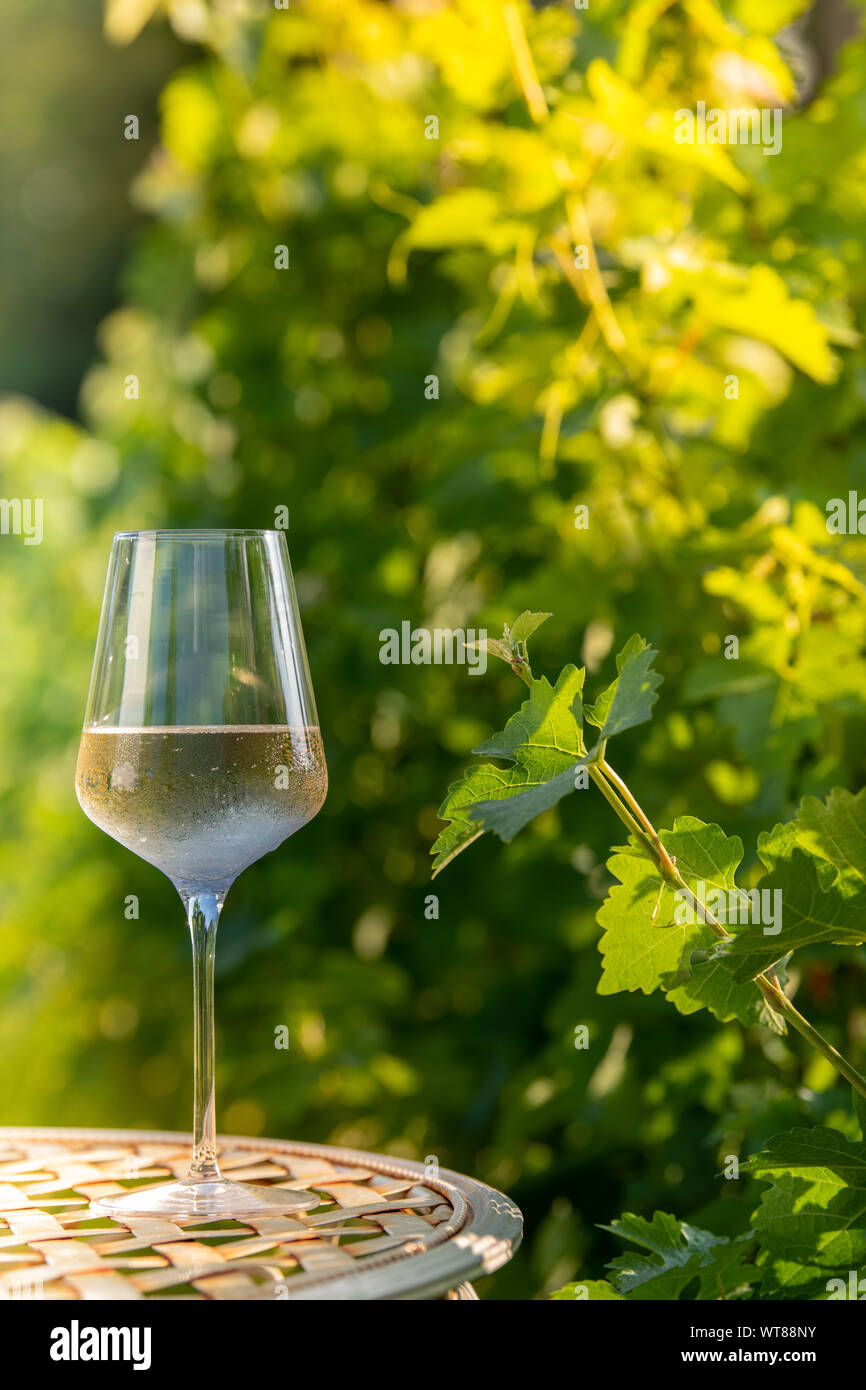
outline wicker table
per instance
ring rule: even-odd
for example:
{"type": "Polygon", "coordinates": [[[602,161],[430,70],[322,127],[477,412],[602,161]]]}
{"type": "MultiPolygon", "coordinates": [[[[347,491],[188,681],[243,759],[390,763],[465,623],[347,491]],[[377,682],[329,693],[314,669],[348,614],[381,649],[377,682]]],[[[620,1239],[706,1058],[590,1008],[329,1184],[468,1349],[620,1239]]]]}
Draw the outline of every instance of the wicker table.
{"type": "Polygon", "coordinates": [[[193,1222],[130,1218],[122,1222],[89,1215],[89,1202],[98,1196],[185,1176],[189,1160],[190,1136],[162,1132],[0,1128],[0,1297],[102,1300],[137,1299],[276,1300],[477,1299],[469,1281],[499,1268],[510,1259],[521,1240],[522,1214],[507,1197],[482,1183],[448,1170],[351,1150],[273,1140],[221,1137],[220,1159],[224,1173],[237,1180],[314,1190],[322,1199],[315,1210],[249,1222],[193,1222]]]}

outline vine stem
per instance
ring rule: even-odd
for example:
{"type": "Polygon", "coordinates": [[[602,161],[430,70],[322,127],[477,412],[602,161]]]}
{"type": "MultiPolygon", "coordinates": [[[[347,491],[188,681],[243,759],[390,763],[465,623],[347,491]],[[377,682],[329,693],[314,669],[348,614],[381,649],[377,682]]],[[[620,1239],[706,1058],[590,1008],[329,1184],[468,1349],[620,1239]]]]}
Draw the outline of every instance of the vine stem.
{"type": "MultiPolygon", "coordinates": [[[[675,862],[662,843],[656,830],[625,783],[607,762],[602,751],[589,766],[590,775],[619,817],[656,864],[664,880],[687,894],[700,919],[720,939],[726,939],[730,935],[705,905],[699,901],[677,867],[675,862]]],[[[866,1097],[866,1080],[840,1052],[799,1012],[778,983],[773,969],[754,978],[754,984],[770,1007],[781,1016],[810,1043],[859,1094],[866,1097]]]]}
{"type": "Polygon", "coordinates": [[[617,796],[598,767],[591,763],[586,766],[590,777],[614,809],[616,813],[642,846],[650,859],[655,863],[658,863],[653,847],[641,827],[619,800],[617,796]]]}
{"type": "Polygon", "coordinates": [[[666,881],[687,887],[678,871],[674,862],[663,845],[654,827],[624,782],[607,762],[602,753],[597,762],[599,770],[613,785],[625,804],[641,825],[655,852],[660,870],[666,881]]]}

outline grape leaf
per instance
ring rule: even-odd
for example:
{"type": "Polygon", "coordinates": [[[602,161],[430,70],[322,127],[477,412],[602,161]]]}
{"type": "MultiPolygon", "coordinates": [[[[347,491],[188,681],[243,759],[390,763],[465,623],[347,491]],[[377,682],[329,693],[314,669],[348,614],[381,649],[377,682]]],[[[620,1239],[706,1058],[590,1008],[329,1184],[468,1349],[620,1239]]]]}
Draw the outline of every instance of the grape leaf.
{"type": "Polygon", "coordinates": [[[466,644],[467,649],[478,650],[485,650],[489,653],[510,664],[512,659],[511,649],[501,639],[481,638],[475,642],[466,644]]]}
{"type": "Polygon", "coordinates": [[[481,799],[487,804],[491,799],[516,795],[525,787],[525,769],[511,769],[507,771],[487,764],[471,766],[463,778],[449,787],[447,795],[438,812],[439,819],[451,822],[440,833],[430,852],[436,856],[432,868],[432,876],[436,877],[461,851],[484,833],[484,826],[470,819],[470,811],[481,799]]]}
{"type": "Polygon", "coordinates": [[[581,718],[582,693],[585,671],[570,665],[563,669],[555,687],[551,687],[547,679],[533,680],[529,698],[508,721],[504,730],[496,734],[473,750],[475,754],[519,762],[538,775],[558,773],[585,754],[581,718]]]}
{"type": "Polygon", "coordinates": [[[768,934],[760,923],[751,922],[741,928],[723,947],[719,957],[731,960],[734,978],[739,981],[752,979],[787,954],[801,947],[818,943],[858,945],[866,941],[866,893],[845,896],[840,883],[822,885],[819,861],[794,848],[789,858],[779,860],[768,877],[761,882],[760,889],[780,893],[780,903],[775,915],[782,928],[774,934],[768,934]]]}
{"type": "Polygon", "coordinates": [[[844,896],[866,890],[866,787],[856,797],[845,789],[835,788],[824,803],[814,797],[804,797],[795,819],[759,836],[758,847],[761,859],[769,868],[781,859],[789,858],[794,848],[799,847],[818,859],[831,865],[834,871],[832,877],[844,896]]]}
{"type": "Polygon", "coordinates": [[[662,677],[652,669],[652,661],[657,654],[638,634],[634,634],[616,658],[618,675],[593,705],[586,707],[585,718],[600,730],[600,738],[605,739],[650,719],[652,706],[657,698],[656,692],[662,677]]]}
{"type": "Polygon", "coordinates": [[[783,955],[799,947],[820,942],[857,945],[866,940],[866,790],[855,796],[843,789],[835,789],[824,803],[813,797],[803,799],[796,818],[759,837],[758,852],[769,873],[759,888],[781,893],[781,931],[773,935],[765,934],[761,925],[754,923],[737,932],[722,953],[730,959],[737,980],[753,977],[783,955]]]}
{"type": "Polygon", "coordinates": [[[564,797],[576,789],[576,775],[578,768],[586,763],[587,759],[583,757],[561,773],[518,794],[499,804],[495,801],[487,800],[478,802],[468,813],[472,821],[483,821],[484,829],[492,830],[504,841],[508,842],[533,819],[543,812],[550,809],[564,797]]]}
{"type": "Polygon", "coordinates": [[[608,1264],[618,1291],[624,1297],[635,1299],[677,1299],[683,1295],[698,1300],[714,1300],[747,1288],[758,1276],[758,1271],[744,1259],[755,1244],[751,1232],[731,1240],[679,1221],[669,1213],[656,1211],[651,1222],[630,1213],[602,1228],[648,1250],[648,1255],[632,1253],[617,1257],[608,1264]]]}
{"type": "Polygon", "coordinates": [[[554,1301],[622,1301],[622,1297],[611,1284],[606,1281],[599,1280],[595,1281],[573,1282],[556,1291],[550,1295],[550,1299],[554,1301]]]}
{"type": "MultiPolygon", "coordinates": [[[[618,881],[596,916],[605,933],[598,945],[604,961],[599,991],[602,995],[639,989],[648,994],[660,987],[683,1015],[705,1007],[723,1022],[736,1018],[746,1026],[761,1022],[782,1033],[784,1024],[769,1008],[751,983],[736,983],[731,962],[714,954],[718,938],[701,920],[676,921],[679,900],[673,887],[662,882],[657,868],[638,852],[634,841],[628,851],[614,854],[607,867],[618,881]]],[[[720,828],[687,816],[677,818],[672,831],[661,832],[661,839],[690,888],[696,893],[701,882],[705,896],[713,890],[729,891],[735,888],[735,874],[744,850],[738,837],[727,837],[720,828]]]]}
{"type": "Polygon", "coordinates": [[[481,638],[476,642],[466,645],[476,649],[482,649],[504,661],[520,672],[528,672],[529,668],[525,656],[521,651],[521,644],[524,648],[530,636],[552,615],[548,612],[536,613],[526,611],[519,615],[510,628],[505,625],[501,639],[481,638]]]}
{"type": "MultiPolygon", "coordinates": [[[[484,807],[487,813],[498,803],[532,791],[545,791],[561,775],[566,780],[560,795],[574,788],[573,766],[583,757],[584,749],[580,714],[584,671],[567,665],[553,688],[545,677],[531,682],[529,698],[508,722],[505,729],[474,750],[477,754],[497,757],[515,764],[506,770],[489,764],[474,765],[460,781],[452,785],[438,815],[451,823],[440,834],[432,850],[435,855],[433,876],[488,828],[496,828],[473,813],[484,807]]],[[[539,806],[525,818],[538,814],[539,806]]]]}
{"type": "Polygon", "coordinates": [[[661,881],[658,871],[649,860],[628,851],[615,853],[606,865],[609,871],[618,881],[597,913],[597,920],[605,932],[598,946],[603,958],[603,972],[598,988],[600,995],[639,990],[648,994],[661,987],[664,980],[679,981],[686,977],[689,954],[713,938],[705,927],[673,924],[676,901],[673,889],[661,881]]]}
{"type": "Polygon", "coordinates": [[[772,1138],[762,1150],[741,1165],[741,1170],[772,1184],[751,1220],[761,1246],[757,1263],[763,1272],[762,1293],[768,1297],[811,1298],[826,1296],[829,1278],[842,1278],[847,1283],[849,1270],[859,1270],[866,1261],[866,1143],[849,1141],[837,1130],[819,1127],[812,1129],[796,1129],[772,1138]]]}
{"type": "Polygon", "coordinates": [[[553,615],[549,612],[541,612],[535,613],[527,611],[519,615],[510,628],[510,637],[513,642],[526,642],[538,628],[553,615]]]}
{"type": "Polygon", "coordinates": [[[745,984],[736,980],[727,962],[714,954],[704,960],[700,955],[701,948],[697,948],[698,954],[692,958],[689,977],[676,986],[665,988],[666,996],[682,1014],[687,1015],[705,1006],[720,1022],[736,1019],[745,1026],[761,1024],[780,1034],[786,1033],[786,1025],[783,1018],[772,1010],[753,984],[751,976],[745,984]]]}
{"type": "MultiPolygon", "coordinates": [[[[677,986],[666,984],[665,991],[670,1001],[685,1015],[705,1006],[721,1022],[736,1018],[745,1025],[760,1023],[783,1035],[786,1031],[785,1022],[768,1004],[750,982],[743,983],[735,978],[731,961],[718,953],[716,946],[718,939],[708,928],[702,927],[702,942],[691,948],[693,953],[704,953],[709,946],[713,948],[706,960],[699,960],[692,954],[688,978],[677,986]]],[[[662,831],[660,837],[689,886],[695,892],[703,882],[705,895],[717,889],[729,893],[736,889],[735,874],[744,854],[740,837],[729,837],[716,825],[706,825],[695,817],[685,816],[675,820],[674,831],[662,831]]]]}
{"type": "MultiPolygon", "coordinates": [[[[584,712],[600,730],[599,738],[603,740],[649,719],[661,677],[650,668],[656,653],[635,633],[617,657],[618,676],[591,707],[582,712],[576,702],[574,712],[578,720],[584,712]]],[[[483,822],[484,828],[492,830],[504,840],[509,840],[532,819],[575,789],[574,772],[587,761],[581,740],[581,755],[567,769],[552,771],[547,778],[537,778],[537,784],[502,805],[502,798],[480,802],[467,813],[469,819],[483,822]]],[[[497,753],[493,747],[485,744],[480,752],[497,753]]],[[[514,750],[510,755],[521,758],[522,754],[514,750]]],[[[508,756],[499,750],[498,756],[508,756]]]]}

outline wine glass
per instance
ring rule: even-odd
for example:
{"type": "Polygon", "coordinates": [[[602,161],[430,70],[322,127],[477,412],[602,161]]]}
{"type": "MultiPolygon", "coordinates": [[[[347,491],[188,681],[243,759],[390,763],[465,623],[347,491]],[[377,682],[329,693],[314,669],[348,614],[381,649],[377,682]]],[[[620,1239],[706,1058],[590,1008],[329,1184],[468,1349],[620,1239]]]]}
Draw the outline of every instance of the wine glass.
{"type": "Polygon", "coordinates": [[[83,811],[96,825],[171,878],[184,904],[192,941],[194,1012],[194,1120],[192,1164],[186,1179],[97,1200],[92,1207],[99,1215],[250,1219],[313,1208],[318,1200],[312,1193],[232,1182],[222,1176],[217,1159],[214,1096],[214,945],[221,910],[230,885],[247,866],[276,848],[317,813],[327,794],[327,771],[284,533],[264,530],[169,530],[118,533],[114,535],[76,774],[76,792],[83,811]]]}

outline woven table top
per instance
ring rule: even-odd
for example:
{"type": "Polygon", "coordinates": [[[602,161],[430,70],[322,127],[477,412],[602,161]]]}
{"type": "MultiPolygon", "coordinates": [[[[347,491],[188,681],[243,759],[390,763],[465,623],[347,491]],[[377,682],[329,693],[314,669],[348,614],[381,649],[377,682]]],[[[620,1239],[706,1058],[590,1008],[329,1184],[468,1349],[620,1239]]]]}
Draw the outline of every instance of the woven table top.
{"type": "Polygon", "coordinates": [[[431,1166],[355,1151],[274,1140],[220,1137],[220,1165],[233,1180],[311,1190],[322,1199],[314,1210],[253,1221],[197,1222],[131,1217],[122,1221],[89,1215],[89,1204],[94,1198],[187,1176],[190,1136],[159,1132],[0,1128],[0,1298],[127,1300],[149,1298],[225,1300],[475,1298],[467,1281],[494,1271],[509,1260],[521,1241],[522,1215],[506,1196],[470,1178],[431,1166]]]}

